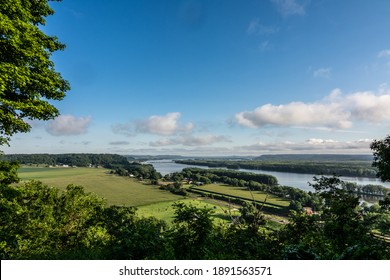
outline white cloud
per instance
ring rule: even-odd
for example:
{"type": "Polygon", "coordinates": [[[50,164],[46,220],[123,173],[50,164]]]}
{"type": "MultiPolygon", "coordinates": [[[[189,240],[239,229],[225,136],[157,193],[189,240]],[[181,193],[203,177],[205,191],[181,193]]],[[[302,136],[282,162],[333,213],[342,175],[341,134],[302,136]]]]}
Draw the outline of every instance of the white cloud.
{"type": "Polygon", "coordinates": [[[305,10],[306,6],[308,3],[308,1],[288,0],[271,0],[276,6],[279,12],[284,16],[300,15],[301,16],[305,15],[306,11],[305,10]]]}
{"type": "Polygon", "coordinates": [[[272,142],[266,143],[260,142],[252,145],[244,146],[239,146],[234,148],[235,151],[240,154],[247,154],[252,155],[268,153],[369,153],[370,149],[369,146],[373,139],[363,139],[348,141],[339,141],[331,139],[326,139],[310,138],[303,142],[294,142],[290,141],[276,142],[272,142]]]}
{"type": "Polygon", "coordinates": [[[169,113],[163,116],[151,116],[145,120],[141,120],[136,122],[136,131],[144,133],[148,133],[160,135],[171,135],[175,134],[178,128],[178,119],[180,118],[181,114],[177,112],[169,113]]]}
{"type": "Polygon", "coordinates": [[[178,123],[182,113],[176,112],[172,112],[165,115],[159,116],[155,115],[151,116],[146,119],[133,121],[126,124],[121,124],[113,126],[112,128],[114,132],[120,134],[124,134],[128,136],[135,136],[136,133],[145,133],[166,136],[170,136],[179,133],[188,133],[192,131],[194,127],[192,123],[182,124],[178,123]]]}
{"type": "Polygon", "coordinates": [[[188,123],[185,125],[181,125],[177,122],[182,115],[178,112],[172,112],[174,113],[169,113],[163,116],[151,116],[145,120],[141,120],[136,122],[136,131],[144,133],[147,133],[167,136],[169,135],[173,135],[179,132],[188,132],[192,131],[193,127],[193,123],[188,123]]]}
{"type": "Polygon", "coordinates": [[[184,135],[174,138],[166,138],[153,142],[150,143],[150,146],[156,147],[167,146],[175,145],[192,146],[204,146],[211,145],[218,142],[226,142],[228,141],[227,137],[224,136],[212,135],[196,136],[190,135],[184,135]]]}
{"type": "Polygon", "coordinates": [[[330,144],[334,144],[339,142],[331,139],[323,140],[325,139],[311,138],[306,141],[309,145],[317,145],[330,144]]]}
{"type": "Polygon", "coordinates": [[[333,129],[346,129],[351,128],[354,122],[359,121],[374,123],[380,123],[390,121],[390,90],[386,90],[382,86],[377,93],[371,91],[361,92],[357,92],[344,96],[339,89],[333,90],[330,95],[320,101],[312,103],[292,102],[285,105],[277,105],[267,104],[259,107],[252,111],[238,112],[235,117],[237,123],[243,126],[254,128],[258,128],[266,126],[277,126],[288,127],[295,126],[316,128],[321,127],[333,129]]]}
{"type": "Polygon", "coordinates": [[[386,93],[377,95],[372,92],[358,92],[353,94],[346,97],[345,101],[351,109],[351,112],[354,118],[357,120],[367,121],[372,123],[376,123],[385,121],[390,120],[390,90],[386,93]]]}
{"type": "Polygon", "coordinates": [[[90,117],[76,117],[72,115],[60,115],[46,125],[46,131],[51,134],[56,136],[71,135],[78,135],[85,134],[91,122],[92,118],[90,117]]]}
{"type": "Polygon", "coordinates": [[[241,125],[254,128],[262,127],[267,125],[284,126],[322,126],[334,128],[348,128],[352,125],[349,119],[349,113],[342,110],[338,104],[326,104],[316,103],[308,104],[301,102],[293,102],[286,105],[276,105],[267,104],[257,108],[253,111],[236,113],[236,121],[241,125]]]}
{"type": "Polygon", "coordinates": [[[331,68],[321,68],[319,69],[318,69],[313,72],[313,76],[316,78],[324,78],[329,79],[331,78],[331,74],[332,70],[331,68]]]}

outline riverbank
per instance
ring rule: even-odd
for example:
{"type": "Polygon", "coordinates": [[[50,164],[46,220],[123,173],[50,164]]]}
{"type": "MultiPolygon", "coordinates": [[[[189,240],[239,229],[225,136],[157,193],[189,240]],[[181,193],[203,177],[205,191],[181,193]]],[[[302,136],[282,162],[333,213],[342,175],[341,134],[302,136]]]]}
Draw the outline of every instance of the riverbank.
{"type": "MultiPolygon", "coordinates": [[[[293,187],[301,189],[307,191],[311,191],[315,190],[308,184],[313,182],[313,177],[319,174],[305,174],[299,173],[281,172],[262,170],[237,169],[237,171],[251,172],[261,174],[271,175],[277,178],[279,185],[284,185],[293,187]]],[[[204,168],[208,169],[209,167],[206,166],[190,165],[178,163],[172,160],[155,160],[146,162],[153,165],[155,169],[163,175],[181,171],[185,168],[192,167],[204,168]]],[[[390,188],[390,182],[383,183],[378,178],[358,177],[354,177],[342,176],[341,179],[346,182],[355,183],[359,185],[380,185],[385,187],[390,188]]]]}

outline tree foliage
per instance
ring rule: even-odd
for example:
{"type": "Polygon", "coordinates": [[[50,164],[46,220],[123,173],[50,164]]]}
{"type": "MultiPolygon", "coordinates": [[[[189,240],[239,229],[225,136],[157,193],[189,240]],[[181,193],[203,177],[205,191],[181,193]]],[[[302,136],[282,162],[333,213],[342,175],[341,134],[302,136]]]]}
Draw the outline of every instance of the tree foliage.
{"type": "Polygon", "coordinates": [[[370,213],[365,213],[359,206],[359,197],[349,191],[342,188],[343,182],[336,176],[331,177],[325,177],[315,178],[315,183],[312,184],[318,195],[323,198],[323,206],[321,211],[314,215],[308,215],[303,212],[293,212],[289,222],[281,232],[280,236],[280,240],[284,245],[284,258],[289,259],[389,259],[390,249],[387,242],[381,240],[373,234],[372,229],[382,230],[383,226],[383,220],[387,218],[382,213],[374,215],[370,213]]]}
{"type": "Polygon", "coordinates": [[[374,158],[373,165],[373,166],[378,168],[379,171],[378,171],[377,175],[383,182],[390,181],[390,135],[388,135],[385,139],[379,140],[375,140],[371,143],[370,147],[373,151],[374,158]]]}
{"type": "Polygon", "coordinates": [[[90,254],[94,248],[99,248],[108,241],[108,235],[106,229],[99,224],[99,220],[104,210],[105,200],[92,193],[85,193],[82,187],[70,185],[65,192],[60,193],[58,189],[49,187],[37,181],[32,181],[20,186],[12,186],[2,185],[0,195],[0,207],[1,211],[0,218],[0,255],[2,259],[26,259],[37,258],[41,259],[72,258],[96,258],[97,254],[90,254]]]}
{"type": "Polygon", "coordinates": [[[30,131],[30,125],[26,119],[31,119],[47,120],[55,117],[60,113],[48,100],[60,100],[64,98],[65,94],[70,88],[69,83],[63,79],[60,73],[55,70],[54,64],[50,59],[53,52],[64,49],[65,45],[60,42],[56,37],[47,35],[39,28],[45,24],[45,18],[55,12],[50,7],[47,0],[2,0],[0,7],[0,144],[8,143],[9,137],[18,132],[26,132],[30,131]]]}

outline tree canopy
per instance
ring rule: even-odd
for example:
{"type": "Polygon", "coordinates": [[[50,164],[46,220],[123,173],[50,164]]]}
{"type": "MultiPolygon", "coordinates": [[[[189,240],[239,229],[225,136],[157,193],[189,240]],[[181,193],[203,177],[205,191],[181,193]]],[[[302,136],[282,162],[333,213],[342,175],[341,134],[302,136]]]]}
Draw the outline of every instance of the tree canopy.
{"type": "Polygon", "coordinates": [[[374,158],[373,165],[373,166],[378,168],[379,171],[378,171],[377,175],[383,182],[390,181],[390,135],[388,135],[385,139],[381,140],[375,140],[371,143],[370,147],[373,151],[374,158]]]}
{"type": "Polygon", "coordinates": [[[55,70],[54,64],[50,59],[53,52],[66,48],[56,37],[47,35],[39,28],[45,24],[45,18],[54,13],[47,0],[1,0],[0,9],[0,145],[8,144],[10,136],[18,132],[28,132],[31,127],[27,120],[32,119],[47,120],[57,117],[59,113],[56,107],[49,103],[50,100],[62,100],[65,96],[65,92],[70,89],[68,81],[64,80],[59,72],[55,70]]]}

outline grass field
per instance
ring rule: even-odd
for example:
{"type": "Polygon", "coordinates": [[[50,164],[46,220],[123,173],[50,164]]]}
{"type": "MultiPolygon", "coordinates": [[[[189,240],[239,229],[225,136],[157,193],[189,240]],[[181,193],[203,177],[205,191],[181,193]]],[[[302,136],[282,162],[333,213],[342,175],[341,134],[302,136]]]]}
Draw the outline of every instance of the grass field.
{"type": "Polygon", "coordinates": [[[277,205],[283,207],[288,207],[291,201],[269,194],[268,195],[264,192],[260,191],[253,191],[251,192],[241,187],[230,186],[223,184],[208,184],[197,188],[197,189],[206,191],[215,192],[219,193],[238,197],[251,200],[253,199],[257,201],[264,201],[266,198],[266,202],[277,205]]]}
{"type": "MultiPolygon", "coordinates": [[[[230,206],[225,202],[210,199],[202,198],[186,198],[179,201],[188,205],[192,205],[198,208],[208,208],[213,210],[212,216],[216,223],[224,223],[231,220],[231,216],[238,216],[240,211],[232,206],[230,206]]],[[[173,222],[174,216],[174,208],[171,206],[176,202],[162,202],[153,204],[139,207],[137,212],[141,216],[148,217],[152,216],[164,220],[169,223],[173,222]]]]}
{"type": "Polygon", "coordinates": [[[137,206],[167,201],[174,201],[179,199],[180,197],[169,192],[160,190],[155,186],[147,185],[130,178],[108,174],[109,170],[101,168],[56,168],[34,167],[23,167],[19,169],[19,176],[22,181],[31,180],[38,180],[50,186],[56,187],[63,190],[70,184],[80,185],[84,187],[87,192],[93,192],[107,199],[107,205],[132,206],[137,206]]]}

